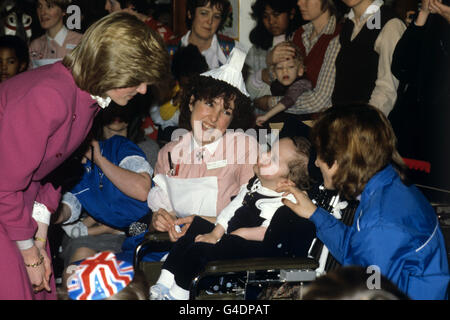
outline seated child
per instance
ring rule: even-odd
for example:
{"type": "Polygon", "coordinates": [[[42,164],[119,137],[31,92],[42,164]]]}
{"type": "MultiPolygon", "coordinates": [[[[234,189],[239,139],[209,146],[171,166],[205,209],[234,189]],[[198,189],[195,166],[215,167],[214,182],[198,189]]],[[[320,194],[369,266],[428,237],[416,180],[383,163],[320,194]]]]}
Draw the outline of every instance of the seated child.
{"type": "Polygon", "coordinates": [[[266,122],[273,117],[294,105],[298,97],[307,91],[312,90],[311,82],[304,77],[304,69],[303,56],[298,46],[292,42],[288,42],[296,51],[295,55],[293,59],[289,59],[272,66],[272,72],[276,75],[276,80],[271,85],[271,92],[273,96],[284,96],[276,105],[272,106],[268,112],[257,117],[256,122],[257,126],[261,126],[266,122]]]}
{"type": "Polygon", "coordinates": [[[125,261],[118,260],[116,256],[111,252],[105,251],[96,254],[74,265],[67,283],[67,296],[72,300],[148,300],[148,284],[143,274],[138,270],[134,270],[132,265],[125,261]]]}
{"type": "Polygon", "coordinates": [[[258,257],[306,256],[315,234],[315,228],[310,221],[300,218],[282,203],[283,194],[274,190],[283,185],[296,185],[302,189],[307,189],[309,185],[309,179],[307,167],[310,147],[310,143],[303,137],[294,138],[283,138],[273,145],[272,150],[262,155],[254,166],[255,176],[246,184],[242,185],[239,193],[232,201],[220,214],[215,225],[200,217],[196,216],[186,234],[174,244],[162,268],[161,274],[157,282],[150,290],[151,299],[156,300],[166,299],[171,300],[177,299],[181,300],[189,298],[189,289],[191,282],[204,268],[207,263],[212,260],[235,259],[258,257]]]}
{"type": "Polygon", "coordinates": [[[20,37],[9,35],[0,37],[0,83],[23,71],[27,69],[29,62],[29,58],[27,45],[20,37]]]}

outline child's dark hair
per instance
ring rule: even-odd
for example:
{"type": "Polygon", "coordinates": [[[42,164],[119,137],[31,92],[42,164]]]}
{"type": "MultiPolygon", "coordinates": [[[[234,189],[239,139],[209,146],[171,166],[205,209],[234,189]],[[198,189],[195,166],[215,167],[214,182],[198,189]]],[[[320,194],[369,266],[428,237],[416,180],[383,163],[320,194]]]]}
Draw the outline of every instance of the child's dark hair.
{"type": "Polygon", "coordinates": [[[406,294],[399,290],[397,286],[384,276],[380,275],[380,288],[369,289],[367,283],[368,280],[371,275],[367,273],[367,269],[359,266],[347,266],[336,269],[330,272],[325,275],[320,277],[309,285],[303,298],[305,300],[410,300],[406,294]]]}
{"type": "Polygon", "coordinates": [[[211,102],[216,98],[223,97],[225,109],[229,108],[230,102],[233,98],[235,107],[233,111],[233,117],[228,129],[241,129],[246,130],[253,127],[255,119],[254,118],[253,106],[251,100],[238,89],[223,81],[215,79],[211,77],[197,75],[192,78],[184,93],[180,109],[179,126],[188,130],[192,130],[190,121],[191,113],[189,106],[191,102],[191,97],[193,97],[193,102],[200,100],[211,102]]]}
{"type": "Polygon", "coordinates": [[[230,2],[227,0],[188,0],[186,6],[187,10],[191,15],[191,19],[186,14],[186,25],[189,30],[191,29],[193,20],[195,16],[196,8],[201,7],[207,6],[209,3],[212,8],[216,7],[221,10],[221,21],[217,31],[221,31],[223,29],[226,19],[230,12],[231,6],[230,2]]]}
{"type": "Polygon", "coordinates": [[[151,3],[150,5],[149,1],[137,0],[118,0],[121,6],[121,9],[125,9],[129,6],[132,5],[138,13],[144,14],[148,15],[151,8],[151,3]]]}
{"type": "Polygon", "coordinates": [[[10,35],[0,36],[0,48],[9,48],[15,51],[15,54],[20,64],[25,63],[25,67],[22,69],[25,70],[28,68],[29,60],[29,56],[28,47],[25,41],[19,37],[10,35]]]}
{"type": "Polygon", "coordinates": [[[286,38],[289,38],[299,27],[302,21],[301,17],[298,10],[297,0],[256,0],[252,7],[251,17],[256,21],[256,26],[251,31],[249,35],[250,42],[257,47],[266,50],[272,47],[273,41],[273,35],[268,31],[264,25],[263,20],[266,6],[270,6],[275,12],[291,14],[292,10],[294,10],[294,17],[289,20],[288,28],[286,31],[286,38]]]}
{"type": "Polygon", "coordinates": [[[294,182],[297,187],[302,190],[307,190],[310,188],[311,180],[309,174],[308,167],[308,163],[310,155],[311,149],[311,143],[306,138],[298,136],[293,137],[289,136],[284,138],[289,138],[293,143],[296,148],[296,152],[299,156],[294,160],[290,161],[288,164],[289,173],[288,176],[291,181],[294,182]]]}
{"type": "Polygon", "coordinates": [[[208,71],[209,67],[204,56],[200,52],[197,46],[190,44],[185,47],[180,47],[175,53],[172,60],[171,69],[172,73],[176,80],[180,81],[181,77],[189,77],[196,74],[200,74],[204,72],[208,71]]]}

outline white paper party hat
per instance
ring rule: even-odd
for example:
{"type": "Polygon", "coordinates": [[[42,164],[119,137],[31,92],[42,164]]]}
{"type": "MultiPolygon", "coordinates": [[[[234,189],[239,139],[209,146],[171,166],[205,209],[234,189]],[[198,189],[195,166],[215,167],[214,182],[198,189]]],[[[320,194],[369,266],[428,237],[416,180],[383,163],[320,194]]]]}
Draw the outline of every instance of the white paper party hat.
{"type": "Polygon", "coordinates": [[[249,95],[246,89],[242,74],[242,70],[247,54],[241,47],[235,46],[231,52],[228,58],[227,63],[216,69],[210,70],[200,75],[211,77],[215,79],[224,81],[240,90],[243,94],[249,97],[249,95]]]}

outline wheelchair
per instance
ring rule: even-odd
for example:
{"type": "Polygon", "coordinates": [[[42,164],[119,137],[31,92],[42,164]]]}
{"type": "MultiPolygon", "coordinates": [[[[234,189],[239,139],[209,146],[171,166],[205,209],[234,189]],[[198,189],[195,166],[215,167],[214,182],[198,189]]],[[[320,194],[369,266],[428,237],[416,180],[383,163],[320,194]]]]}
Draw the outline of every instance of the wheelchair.
{"type": "MultiPolygon", "coordinates": [[[[315,238],[311,243],[307,257],[258,258],[212,261],[208,263],[203,271],[192,281],[190,291],[190,300],[254,300],[260,298],[265,290],[270,286],[280,286],[284,284],[295,284],[301,289],[298,295],[301,299],[303,285],[314,280],[324,273],[339,267],[338,263],[319,239],[315,238]]],[[[134,267],[143,271],[150,283],[155,283],[159,275],[163,262],[142,262],[141,258],[145,252],[168,251],[171,245],[168,233],[154,232],[156,233],[147,233],[144,239],[137,247],[134,254],[134,267]]],[[[309,193],[310,197],[316,205],[322,207],[346,224],[352,225],[354,214],[360,201],[341,201],[336,191],[326,189],[321,185],[315,185],[309,193]]]]}

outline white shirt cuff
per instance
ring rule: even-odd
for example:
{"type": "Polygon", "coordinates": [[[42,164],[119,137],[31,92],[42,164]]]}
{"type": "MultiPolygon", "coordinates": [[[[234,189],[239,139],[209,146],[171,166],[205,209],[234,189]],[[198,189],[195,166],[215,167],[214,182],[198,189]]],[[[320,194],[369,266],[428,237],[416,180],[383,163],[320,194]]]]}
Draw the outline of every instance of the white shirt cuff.
{"type": "Polygon", "coordinates": [[[34,240],[32,239],[28,239],[26,240],[16,241],[17,246],[19,249],[20,250],[26,250],[30,248],[34,245],[34,240]]]}
{"type": "Polygon", "coordinates": [[[34,204],[32,212],[32,217],[35,221],[45,223],[43,224],[49,225],[50,221],[51,213],[44,204],[35,201],[34,204]]]}

